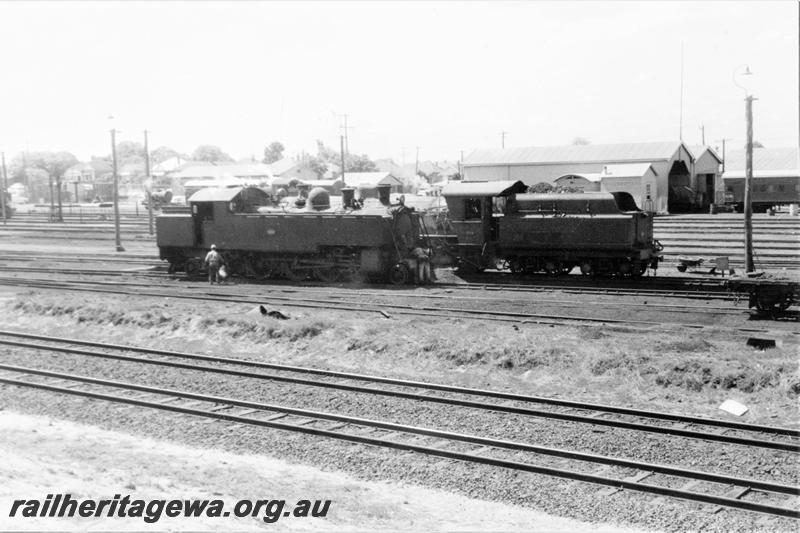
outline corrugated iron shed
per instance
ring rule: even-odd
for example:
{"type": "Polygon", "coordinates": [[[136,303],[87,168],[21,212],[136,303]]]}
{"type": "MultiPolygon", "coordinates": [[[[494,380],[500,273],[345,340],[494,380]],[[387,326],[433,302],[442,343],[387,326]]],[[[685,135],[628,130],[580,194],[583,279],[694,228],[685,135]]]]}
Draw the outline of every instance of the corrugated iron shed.
{"type": "MultiPolygon", "coordinates": [[[[755,148],[753,151],[753,165],[754,173],[762,173],[767,171],[792,172],[796,175],[800,166],[798,162],[798,148],[755,148]]],[[[726,171],[724,176],[738,172],[743,176],[745,171],[746,150],[731,150],[726,153],[725,162],[725,167],[726,171]]]]}
{"type": "Polygon", "coordinates": [[[580,145],[537,147],[528,147],[501,149],[478,149],[472,152],[463,163],[464,167],[474,166],[555,163],[601,162],[652,161],[668,160],[672,158],[682,145],[678,140],[667,142],[606,144],[608,145],[580,145]]]}

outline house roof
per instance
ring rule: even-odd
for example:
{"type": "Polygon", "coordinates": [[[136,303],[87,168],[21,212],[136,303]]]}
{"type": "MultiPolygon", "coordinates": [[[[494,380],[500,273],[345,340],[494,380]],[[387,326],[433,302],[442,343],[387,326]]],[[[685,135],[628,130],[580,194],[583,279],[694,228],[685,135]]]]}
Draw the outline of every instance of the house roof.
{"type": "MultiPolygon", "coordinates": [[[[793,169],[796,174],[800,165],[798,158],[798,148],[755,148],[753,151],[753,167],[754,173],[768,171],[784,171],[788,169],[793,169]]],[[[725,164],[726,175],[730,172],[740,172],[744,175],[746,159],[746,150],[731,150],[726,153],[725,164]]]]}
{"type": "Polygon", "coordinates": [[[202,165],[192,164],[173,174],[173,177],[188,179],[209,178],[213,179],[225,176],[246,177],[267,177],[272,175],[269,166],[261,163],[252,163],[249,164],[209,165],[202,165]]]}
{"type": "Polygon", "coordinates": [[[610,144],[604,145],[580,145],[537,147],[529,147],[502,149],[476,149],[464,161],[464,167],[496,165],[547,164],[561,163],[657,161],[671,159],[682,146],[681,141],[670,141],[668,142],[634,143],[610,144]]]}
{"type": "Polygon", "coordinates": [[[446,197],[467,196],[474,197],[503,196],[516,193],[522,193],[527,190],[527,186],[521,181],[507,180],[501,181],[475,182],[463,182],[459,181],[451,182],[444,186],[442,190],[442,195],[446,197]]]}
{"type": "Polygon", "coordinates": [[[152,172],[171,172],[176,170],[189,162],[186,159],[176,156],[167,159],[153,166],[152,172]]]}
{"type": "Polygon", "coordinates": [[[299,164],[298,162],[288,158],[285,158],[274,162],[268,165],[269,168],[272,174],[273,175],[277,176],[290,170],[299,164]]]}
{"type": "Polygon", "coordinates": [[[402,185],[402,182],[388,172],[360,172],[356,173],[350,172],[345,172],[344,181],[348,187],[367,188],[373,188],[379,185],[402,185]]]}

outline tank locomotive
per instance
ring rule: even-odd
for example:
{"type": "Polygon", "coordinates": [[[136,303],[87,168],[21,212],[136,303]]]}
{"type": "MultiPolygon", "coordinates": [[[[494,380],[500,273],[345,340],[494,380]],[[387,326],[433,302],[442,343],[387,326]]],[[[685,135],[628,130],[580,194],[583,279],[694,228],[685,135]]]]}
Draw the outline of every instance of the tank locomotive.
{"type": "Polygon", "coordinates": [[[189,198],[189,207],[183,212],[171,212],[157,217],[157,242],[161,258],[169,261],[171,270],[185,270],[189,275],[198,273],[203,267],[203,258],[213,242],[222,254],[231,273],[247,276],[284,278],[296,281],[313,278],[328,282],[360,276],[384,279],[396,284],[407,283],[417,263],[421,233],[418,213],[403,205],[389,205],[389,188],[382,191],[380,199],[370,199],[361,204],[353,199],[352,191],[344,190],[341,205],[332,205],[328,192],[320,188],[310,191],[307,197],[275,205],[267,192],[255,187],[202,189],[189,198]]]}
{"type": "Polygon", "coordinates": [[[648,267],[657,268],[660,257],[661,246],[653,237],[653,221],[650,215],[638,209],[630,193],[525,194],[526,186],[520,181],[495,181],[491,182],[464,182],[447,184],[442,193],[447,202],[451,223],[456,233],[458,262],[462,269],[479,271],[488,268],[509,268],[513,273],[545,272],[551,274],[566,274],[577,266],[583,274],[642,275],[648,267]]]}

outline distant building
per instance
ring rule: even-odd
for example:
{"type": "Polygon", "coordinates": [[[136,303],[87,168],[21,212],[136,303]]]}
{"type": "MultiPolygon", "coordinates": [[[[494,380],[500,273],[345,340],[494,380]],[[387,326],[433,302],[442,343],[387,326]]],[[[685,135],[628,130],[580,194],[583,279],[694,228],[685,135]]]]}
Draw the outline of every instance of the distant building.
{"type": "MultiPolygon", "coordinates": [[[[703,204],[695,205],[696,178],[693,172],[695,157],[681,141],[669,142],[614,144],[606,145],[579,145],[498,149],[481,149],[473,151],[464,161],[462,167],[465,181],[521,180],[528,186],[543,182],[552,184],[558,178],[570,175],[602,174],[604,168],[620,165],[642,164],[651,166],[652,172],[643,172],[637,184],[635,176],[609,175],[608,187],[616,188],[627,180],[630,191],[639,202],[647,199],[648,188],[654,211],[661,213],[688,209],[692,207],[703,208],[703,204]]],[[[701,201],[707,206],[709,199],[701,196],[701,201]]],[[[623,173],[633,173],[633,166],[623,173]]]]}
{"type": "Polygon", "coordinates": [[[305,163],[288,158],[285,158],[268,165],[272,176],[278,178],[297,179],[304,182],[319,179],[318,175],[310,166],[305,163]]]}
{"type": "Polygon", "coordinates": [[[219,165],[209,164],[191,163],[176,172],[169,174],[172,180],[172,188],[178,194],[185,193],[184,188],[187,182],[193,181],[193,189],[199,181],[206,180],[212,182],[229,181],[234,178],[242,181],[242,183],[255,184],[269,181],[272,177],[270,167],[261,163],[235,164],[225,164],[219,165]]]}
{"type": "Polygon", "coordinates": [[[700,145],[690,145],[689,149],[695,160],[693,165],[692,172],[695,177],[695,188],[698,194],[704,195],[708,202],[700,202],[704,204],[713,203],[722,203],[724,197],[721,175],[721,167],[722,159],[711,147],[700,145]]]}
{"type": "Polygon", "coordinates": [[[377,197],[377,187],[380,185],[391,185],[391,192],[402,192],[403,183],[389,172],[346,172],[344,176],[344,182],[346,187],[355,188],[359,191],[359,195],[366,197],[377,197]]]}

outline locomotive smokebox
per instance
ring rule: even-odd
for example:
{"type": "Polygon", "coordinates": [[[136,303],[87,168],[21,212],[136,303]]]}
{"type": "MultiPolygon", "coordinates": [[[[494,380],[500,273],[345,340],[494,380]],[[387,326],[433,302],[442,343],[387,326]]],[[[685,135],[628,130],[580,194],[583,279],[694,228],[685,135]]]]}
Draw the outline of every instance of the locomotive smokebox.
{"type": "Polygon", "coordinates": [[[347,187],[341,189],[342,201],[343,207],[352,209],[355,195],[355,189],[347,187]]]}
{"type": "Polygon", "coordinates": [[[379,184],[377,187],[379,198],[380,203],[386,206],[390,205],[390,199],[391,185],[385,184],[379,184]]]}

